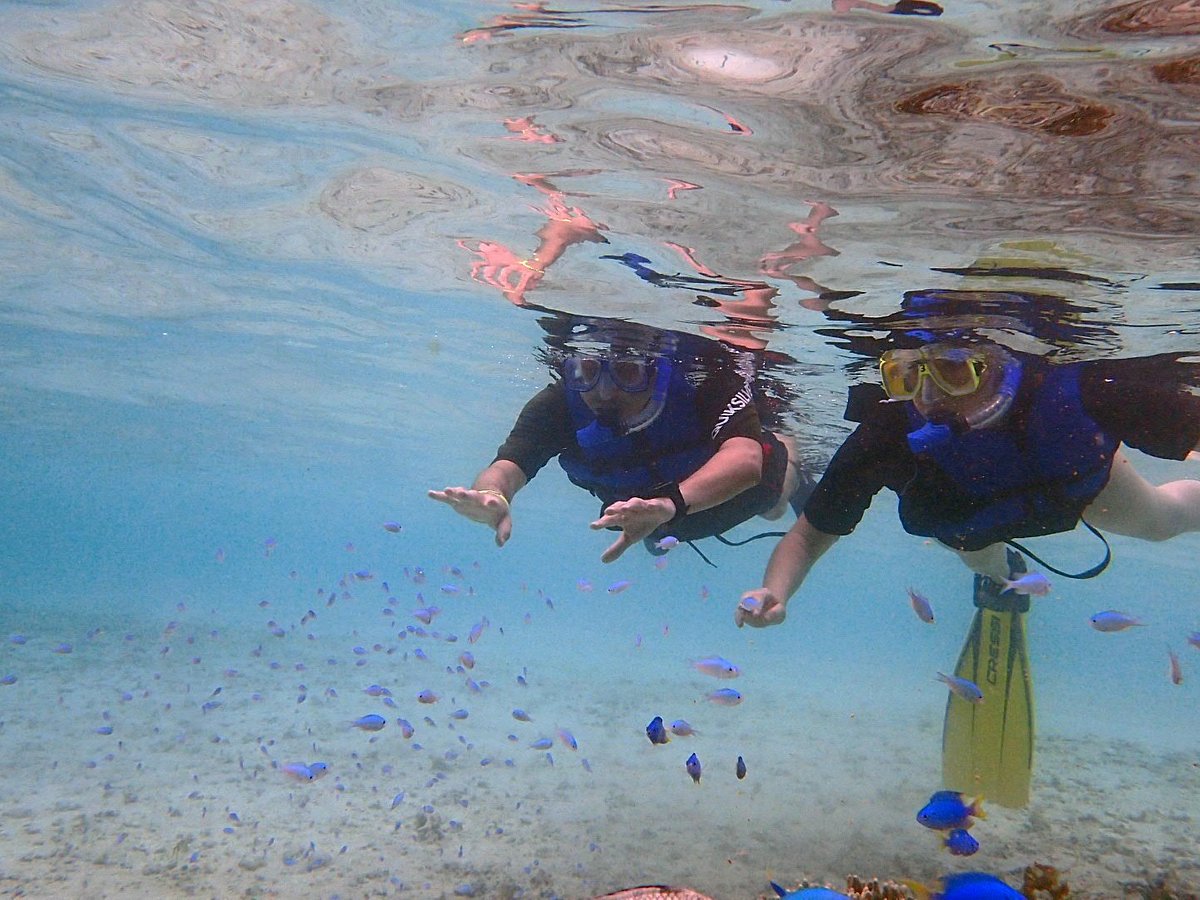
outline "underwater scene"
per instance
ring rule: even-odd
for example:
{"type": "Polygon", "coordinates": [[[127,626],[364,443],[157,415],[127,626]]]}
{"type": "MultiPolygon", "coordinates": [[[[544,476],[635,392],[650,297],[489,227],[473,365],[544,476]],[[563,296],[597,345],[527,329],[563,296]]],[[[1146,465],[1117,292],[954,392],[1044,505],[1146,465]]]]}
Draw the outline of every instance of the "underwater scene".
{"type": "Polygon", "coordinates": [[[616,898],[647,900],[1200,897],[1200,6],[1193,0],[747,0],[665,3],[636,0],[5,0],[0,29],[0,566],[0,894],[13,897],[616,898]]]}

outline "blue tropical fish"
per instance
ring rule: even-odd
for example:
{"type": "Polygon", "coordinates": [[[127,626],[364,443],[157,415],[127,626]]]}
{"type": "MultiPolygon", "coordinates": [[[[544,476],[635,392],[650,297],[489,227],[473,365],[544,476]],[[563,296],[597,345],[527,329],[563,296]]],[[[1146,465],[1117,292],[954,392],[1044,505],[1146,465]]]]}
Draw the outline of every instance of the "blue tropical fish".
{"type": "Polygon", "coordinates": [[[971,856],[979,850],[979,842],[964,828],[957,828],[950,831],[943,842],[944,846],[953,856],[971,856]]]}
{"type": "Polygon", "coordinates": [[[928,828],[947,831],[970,828],[976,818],[986,818],[982,805],[982,798],[977,798],[969,805],[965,803],[962,792],[946,790],[934,793],[927,804],[918,812],[916,817],[918,822],[928,828]]]}

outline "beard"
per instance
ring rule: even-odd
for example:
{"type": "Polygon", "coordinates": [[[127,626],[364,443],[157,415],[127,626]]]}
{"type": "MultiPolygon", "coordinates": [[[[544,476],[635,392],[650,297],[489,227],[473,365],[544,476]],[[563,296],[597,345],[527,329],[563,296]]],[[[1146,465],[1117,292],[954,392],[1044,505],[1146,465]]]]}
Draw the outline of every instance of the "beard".
{"type": "Polygon", "coordinates": [[[621,424],[622,418],[620,409],[617,404],[604,403],[593,407],[593,412],[599,425],[612,431],[618,434],[622,431],[621,424]]]}

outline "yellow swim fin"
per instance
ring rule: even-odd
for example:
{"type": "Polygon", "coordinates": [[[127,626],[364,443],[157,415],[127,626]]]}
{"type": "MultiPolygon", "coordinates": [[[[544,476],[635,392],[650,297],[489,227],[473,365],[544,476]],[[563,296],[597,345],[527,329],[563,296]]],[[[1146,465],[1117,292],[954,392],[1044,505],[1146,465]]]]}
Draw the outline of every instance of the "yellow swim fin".
{"type": "MultiPolygon", "coordinates": [[[[947,702],[943,734],[943,787],[978,796],[1005,807],[1022,808],[1028,804],[1033,763],[1034,723],[1033,687],[1026,640],[1025,617],[1029,608],[1029,596],[1002,592],[1004,586],[982,575],[976,575],[974,599],[976,611],[954,675],[974,682],[983,692],[983,702],[972,703],[951,692],[947,702]]],[[[1009,551],[1010,569],[1014,577],[1026,571],[1021,555],[1009,551]]]]}

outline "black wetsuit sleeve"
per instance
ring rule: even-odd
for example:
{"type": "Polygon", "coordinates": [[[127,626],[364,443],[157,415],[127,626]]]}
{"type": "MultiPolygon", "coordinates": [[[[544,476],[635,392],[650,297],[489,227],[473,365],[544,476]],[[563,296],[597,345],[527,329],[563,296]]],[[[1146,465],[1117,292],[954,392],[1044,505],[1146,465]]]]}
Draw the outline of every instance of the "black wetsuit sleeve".
{"type": "Polygon", "coordinates": [[[516,464],[523,472],[527,480],[531,480],[547,462],[568,447],[574,439],[564,386],[556,382],[543,389],[526,404],[505,441],[498,449],[494,461],[503,459],[516,464]]]}
{"type": "Polygon", "coordinates": [[[1104,431],[1130,447],[1159,458],[1181,460],[1200,443],[1200,396],[1188,390],[1187,384],[1196,378],[1196,366],[1178,362],[1174,354],[1137,359],[1110,360],[1087,363],[1081,375],[1080,390],[1085,409],[1104,431]]]}
{"type": "Polygon", "coordinates": [[[860,391],[850,399],[849,414],[861,419],[860,424],[835,453],[820,481],[805,505],[804,515],[815,528],[828,534],[847,535],[856,528],[877,493],[886,486],[899,493],[915,474],[915,460],[906,442],[907,422],[899,406],[879,404],[883,392],[869,396],[860,391]]]}
{"type": "Polygon", "coordinates": [[[697,387],[697,409],[700,421],[705,423],[715,448],[732,437],[748,437],[757,441],[763,433],[752,385],[734,371],[720,372],[697,387]]]}

